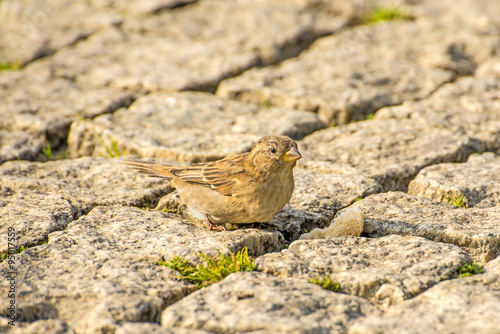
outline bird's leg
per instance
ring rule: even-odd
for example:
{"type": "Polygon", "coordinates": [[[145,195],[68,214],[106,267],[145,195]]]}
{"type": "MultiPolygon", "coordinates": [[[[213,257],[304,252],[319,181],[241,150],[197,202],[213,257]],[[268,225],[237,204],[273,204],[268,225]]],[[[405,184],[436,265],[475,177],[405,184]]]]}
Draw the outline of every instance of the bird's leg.
{"type": "Polygon", "coordinates": [[[224,231],[227,229],[223,226],[219,226],[215,227],[214,226],[212,222],[206,214],[204,216],[204,225],[206,226],[207,230],[212,231],[224,231]]]}

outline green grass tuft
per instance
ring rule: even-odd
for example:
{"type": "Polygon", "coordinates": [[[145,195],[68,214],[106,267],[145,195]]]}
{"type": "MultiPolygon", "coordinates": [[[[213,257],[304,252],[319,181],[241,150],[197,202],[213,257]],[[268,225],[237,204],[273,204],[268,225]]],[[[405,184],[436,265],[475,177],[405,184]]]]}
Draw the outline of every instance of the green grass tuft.
{"type": "Polygon", "coordinates": [[[162,212],[167,213],[177,213],[177,210],[172,208],[164,208],[160,211],[162,212]]]}
{"type": "Polygon", "coordinates": [[[353,204],[355,202],[361,201],[363,199],[359,197],[357,197],[353,200],[353,204]]]}
{"type": "Polygon", "coordinates": [[[393,5],[385,8],[380,7],[376,7],[370,15],[364,20],[364,24],[374,24],[380,22],[394,20],[398,19],[403,20],[408,20],[412,17],[398,6],[393,5]]]}
{"type": "Polygon", "coordinates": [[[51,146],[49,141],[47,139],[46,144],[46,145],[43,149],[43,154],[47,160],[52,160],[53,157],[52,152],[51,146]]]}
{"type": "Polygon", "coordinates": [[[335,292],[339,290],[340,288],[340,283],[332,281],[331,277],[329,275],[325,275],[322,277],[317,277],[309,280],[310,283],[316,284],[325,289],[327,289],[335,292]]]}
{"type": "Polygon", "coordinates": [[[457,271],[457,277],[462,278],[471,276],[482,273],[483,271],[483,267],[475,263],[472,264],[468,263],[460,267],[457,271]]]}
{"type": "Polygon", "coordinates": [[[21,62],[17,60],[15,61],[0,61],[0,72],[4,71],[15,70],[19,70],[21,67],[21,62]]]}
{"type": "Polygon", "coordinates": [[[248,249],[245,247],[234,255],[231,251],[229,255],[225,255],[218,251],[219,255],[219,259],[213,259],[203,252],[198,252],[198,257],[204,261],[204,264],[199,264],[195,267],[190,264],[186,259],[177,256],[168,262],[161,261],[157,264],[163,265],[179,272],[183,278],[195,284],[201,288],[219,282],[230,274],[236,272],[253,271],[255,268],[255,262],[253,258],[248,256],[248,249]]]}
{"type": "Polygon", "coordinates": [[[463,193],[460,197],[456,198],[457,197],[452,198],[448,196],[448,197],[445,198],[448,200],[448,203],[458,207],[465,208],[466,208],[466,205],[464,201],[463,202],[464,197],[463,193]]]}
{"type": "Polygon", "coordinates": [[[105,141],[101,133],[96,130],[95,131],[98,136],[99,140],[104,147],[107,153],[110,158],[118,157],[122,155],[118,149],[118,145],[115,139],[111,136],[109,136],[111,143],[111,147],[108,146],[105,141]]]}

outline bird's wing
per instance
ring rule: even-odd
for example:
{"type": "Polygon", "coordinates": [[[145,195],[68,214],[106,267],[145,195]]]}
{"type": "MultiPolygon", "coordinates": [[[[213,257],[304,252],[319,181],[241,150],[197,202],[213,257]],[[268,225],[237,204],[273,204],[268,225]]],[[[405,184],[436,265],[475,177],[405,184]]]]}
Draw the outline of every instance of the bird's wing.
{"type": "Polygon", "coordinates": [[[246,154],[241,154],[236,156],[230,157],[219,161],[196,165],[187,167],[175,168],[170,169],[170,173],[176,176],[183,181],[189,183],[209,187],[220,194],[226,196],[232,196],[235,192],[238,175],[244,174],[245,170],[243,167],[243,160],[246,154]]]}

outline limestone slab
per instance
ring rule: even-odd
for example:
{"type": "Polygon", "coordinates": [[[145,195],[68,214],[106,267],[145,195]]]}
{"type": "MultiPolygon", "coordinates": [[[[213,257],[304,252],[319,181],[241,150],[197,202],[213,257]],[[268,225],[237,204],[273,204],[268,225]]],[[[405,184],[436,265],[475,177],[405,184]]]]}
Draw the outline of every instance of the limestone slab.
{"type": "MultiPolygon", "coordinates": [[[[187,222],[183,222],[175,215],[129,207],[95,207],[89,214],[73,222],[63,231],[51,233],[47,244],[29,248],[15,256],[17,272],[16,279],[18,320],[22,322],[33,322],[40,319],[58,319],[66,323],[78,333],[94,333],[98,331],[113,331],[117,324],[128,322],[159,322],[160,313],[164,308],[196,289],[194,285],[182,281],[178,273],[156,263],[162,259],[168,260],[175,256],[182,256],[195,261],[200,261],[196,255],[199,251],[204,251],[211,256],[218,256],[216,250],[237,252],[244,247],[248,247],[249,253],[255,256],[281,248],[279,232],[251,230],[216,233],[187,222]]],[[[3,278],[6,274],[7,263],[0,263],[3,278]]],[[[1,288],[5,288],[9,281],[2,278],[1,288]]],[[[2,309],[9,300],[1,299],[2,309]]]]}
{"type": "Polygon", "coordinates": [[[421,293],[442,280],[454,277],[461,266],[471,262],[471,258],[462,250],[456,246],[433,242],[419,237],[402,237],[393,235],[385,237],[372,239],[351,237],[343,237],[321,240],[299,240],[292,243],[288,250],[284,250],[280,253],[273,253],[262,256],[257,259],[257,270],[271,273],[281,278],[292,277],[310,279],[329,275],[333,281],[340,283],[340,292],[365,298],[371,302],[385,309],[421,293]]]}
{"type": "Polygon", "coordinates": [[[97,2],[91,2],[92,4],[100,9],[109,8],[120,13],[133,14],[155,14],[161,10],[170,9],[176,9],[174,8],[185,6],[198,0],[131,0],[133,1],[125,0],[101,0],[97,2]]]}
{"type": "Polygon", "coordinates": [[[462,198],[463,204],[468,208],[475,207],[479,208],[500,207],[500,189],[499,185],[500,169],[500,157],[492,153],[483,153],[484,157],[477,155],[471,155],[466,163],[444,164],[433,165],[425,168],[411,181],[408,187],[408,193],[412,195],[427,198],[435,201],[448,203],[453,200],[457,200],[462,198]]]}
{"type": "Polygon", "coordinates": [[[2,19],[0,23],[0,29],[3,33],[0,37],[0,60],[18,61],[23,64],[44,56],[49,55],[62,48],[72,44],[88,36],[103,27],[114,25],[122,22],[122,16],[117,12],[93,6],[91,1],[44,0],[40,1],[24,0],[19,1],[7,0],[1,3],[2,19]]]}
{"type": "MultiPolygon", "coordinates": [[[[499,22],[493,13],[495,9],[486,1],[476,2],[465,0],[460,7],[447,1],[436,4],[428,2],[408,2],[396,4],[386,1],[361,1],[350,3],[315,1],[317,8],[343,14],[352,22],[361,23],[377,11],[381,12],[392,9],[407,16],[409,20],[395,19],[373,24],[361,24],[337,34],[319,39],[296,59],[286,61],[278,66],[251,70],[238,77],[223,80],[218,88],[217,95],[251,102],[318,112],[325,121],[340,124],[362,119],[384,106],[396,105],[408,100],[418,100],[426,97],[446,82],[453,81],[456,76],[473,75],[481,65],[492,60],[498,60],[497,51],[499,41],[498,32],[499,22]]],[[[310,1],[303,1],[304,6],[312,5],[310,1]]]]}
{"type": "Polygon", "coordinates": [[[129,171],[119,165],[120,159],[86,158],[72,160],[62,160],[46,162],[12,161],[0,165],[0,193],[1,213],[0,217],[1,253],[7,249],[7,233],[9,228],[14,228],[16,232],[15,247],[34,245],[44,240],[50,232],[64,229],[69,223],[99,205],[112,205],[153,206],[164,195],[173,190],[168,182],[160,179],[148,178],[129,171]]]}
{"type": "Polygon", "coordinates": [[[138,333],[147,334],[206,334],[211,333],[203,330],[182,328],[180,327],[171,327],[169,328],[163,327],[159,324],[155,323],[133,323],[129,322],[124,324],[117,327],[115,334],[134,334],[138,333]]]}
{"type": "Polygon", "coordinates": [[[62,230],[72,221],[77,218],[78,213],[78,209],[71,205],[69,201],[59,196],[55,195],[5,196],[8,190],[2,186],[2,194],[0,197],[0,252],[4,253],[8,251],[16,252],[18,248],[22,246],[26,247],[35,245],[45,240],[48,234],[54,231],[62,230]]]}
{"type": "Polygon", "coordinates": [[[471,138],[474,142],[476,152],[491,151],[500,152],[500,77],[489,72],[489,76],[476,78],[472,77],[461,78],[454,82],[444,85],[428,98],[420,101],[407,101],[400,106],[384,108],[376,112],[375,119],[388,119],[392,118],[403,119],[409,119],[415,121],[424,121],[432,127],[448,129],[458,135],[471,138]]]}
{"type": "Polygon", "coordinates": [[[461,247],[470,254],[474,262],[485,263],[500,255],[500,207],[494,207],[482,209],[478,208],[464,209],[448,204],[437,203],[429,200],[399,192],[389,192],[387,193],[372,195],[352,205],[360,208],[365,213],[364,235],[370,237],[379,237],[394,234],[405,236],[418,236],[438,242],[453,244],[461,247]]]}
{"type": "Polygon", "coordinates": [[[91,118],[100,114],[112,112],[121,107],[127,106],[133,101],[134,97],[131,93],[105,87],[93,88],[76,84],[66,79],[53,77],[50,69],[38,64],[33,64],[18,72],[1,72],[0,77],[0,96],[2,103],[0,110],[0,163],[9,160],[24,159],[35,160],[45,147],[49,144],[54,149],[65,143],[71,122],[81,118],[91,118]]]}
{"type": "Polygon", "coordinates": [[[284,5],[276,5],[271,2],[260,2],[257,7],[252,0],[239,0],[230,3],[203,1],[171,11],[163,11],[155,15],[144,17],[128,16],[121,26],[102,30],[77,45],[66,48],[53,56],[50,62],[56,75],[74,78],[77,82],[92,86],[115,86],[137,91],[166,91],[195,90],[214,91],[221,79],[243,72],[253,66],[272,63],[299,53],[317,37],[337,30],[346,24],[344,19],[312,10],[304,11],[292,4],[284,5]]]}
{"type": "Polygon", "coordinates": [[[0,327],[3,331],[4,329],[6,334],[36,334],[40,333],[53,334],[76,334],[74,330],[65,323],[57,319],[42,319],[31,323],[24,323],[16,322],[14,326],[8,325],[0,327]]]}
{"type": "Polygon", "coordinates": [[[287,60],[276,66],[250,70],[239,76],[223,80],[216,91],[218,96],[250,102],[317,112],[327,124],[344,124],[354,120],[365,119],[367,115],[384,106],[399,104],[405,100],[425,98],[442,84],[451,81],[454,76],[451,71],[421,66],[410,60],[404,55],[405,49],[394,49],[394,55],[389,50],[393,50],[389,45],[406,39],[401,25],[413,24],[396,22],[389,25],[383,24],[370,27],[356,27],[331,36],[320,38],[296,58],[287,60]],[[393,33],[391,37],[378,39],[379,31],[387,26],[386,31],[393,33]]]}
{"type": "Polygon", "coordinates": [[[473,145],[469,138],[457,135],[448,130],[430,127],[423,121],[416,121],[401,119],[363,121],[318,131],[304,138],[300,143],[305,160],[326,161],[336,164],[341,168],[354,170],[357,174],[374,179],[381,186],[383,191],[396,190],[406,190],[409,182],[413,179],[422,168],[438,163],[464,161],[473,150],[473,145]]]}
{"type": "Polygon", "coordinates": [[[24,160],[36,158],[42,151],[46,144],[44,143],[43,138],[31,135],[30,133],[22,131],[12,131],[9,129],[0,129],[0,163],[6,161],[11,160],[24,159],[24,160]]]}
{"type": "Polygon", "coordinates": [[[322,123],[315,114],[292,110],[260,107],[218,98],[206,93],[184,92],[180,93],[162,93],[152,94],[139,98],[127,109],[122,109],[111,115],[103,115],[91,121],[78,121],[72,124],[68,138],[68,149],[71,156],[75,157],[88,155],[106,156],[114,141],[120,154],[133,154],[142,157],[159,157],[186,162],[197,162],[220,159],[227,156],[247,151],[262,136],[273,134],[282,134],[296,138],[300,138],[322,127],[322,123]]]}
{"type": "Polygon", "coordinates": [[[499,333],[498,316],[500,309],[500,273],[498,269],[466,278],[443,281],[420,295],[390,308],[386,313],[379,317],[370,316],[358,320],[349,330],[348,334],[373,333],[399,333],[403,332],[420,333],[499,333]]]}
{"type": "Polygon", "coordinates": [[[161,326],[175,326],[187,328],[207,330],[211,332],[226,333],[257,332],[261,333],[282,332],[306,333],[315,332],[345,332],[354,319],[371,314],[378,314],[378,309],[361,298],[338,293],[334,293],[304,280],[294,279],[278,279],[265,273],[234,273],[219,283],[198,291],[162,311],[161,326]]]}

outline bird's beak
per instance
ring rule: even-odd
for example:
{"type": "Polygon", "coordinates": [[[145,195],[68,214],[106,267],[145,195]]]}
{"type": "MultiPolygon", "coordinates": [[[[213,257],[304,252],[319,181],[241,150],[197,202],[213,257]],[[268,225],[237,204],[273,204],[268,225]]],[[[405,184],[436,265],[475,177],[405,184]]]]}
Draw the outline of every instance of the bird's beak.
{"type": "Polygon", "coordinates": [[[283,155],[283,157],[284,161],[288,162],[295,161],[301,158],[302,156],[297,149],[298,148],[293,147],[283,155]]]}

